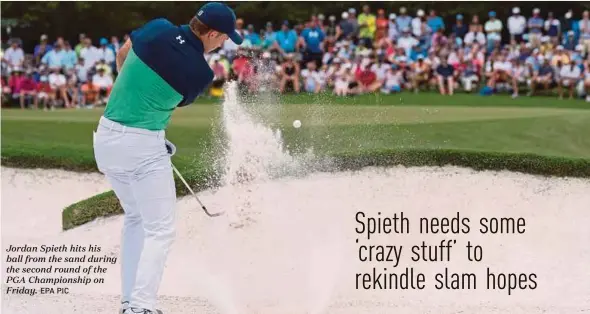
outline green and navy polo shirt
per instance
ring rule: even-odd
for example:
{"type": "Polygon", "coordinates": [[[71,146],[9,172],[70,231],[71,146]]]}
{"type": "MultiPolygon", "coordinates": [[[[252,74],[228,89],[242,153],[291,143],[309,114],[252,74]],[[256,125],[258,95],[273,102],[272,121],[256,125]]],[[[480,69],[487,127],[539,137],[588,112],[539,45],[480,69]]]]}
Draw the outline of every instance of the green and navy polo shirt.
{"type": "Polygon", "coordinates": [[[204,57],[204,49],[202,41],[191,31],[188,25],[176,26],[166,19],[162,18],[153,20],[131,33],[130,37],[132,45],[112,89],[104,114],[106,118],[130,127],[134,127],[152,130],[165,130],[175,108],[188,105],[193,102],[196,97],[204,91],[213,80],[214,74],[204,57]]]}

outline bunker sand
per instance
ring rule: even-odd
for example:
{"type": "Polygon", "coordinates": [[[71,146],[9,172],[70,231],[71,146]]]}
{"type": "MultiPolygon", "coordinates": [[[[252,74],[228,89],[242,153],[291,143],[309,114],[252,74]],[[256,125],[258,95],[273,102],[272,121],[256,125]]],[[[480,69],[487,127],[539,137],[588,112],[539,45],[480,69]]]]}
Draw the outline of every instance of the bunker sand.
{"type": "MultiPolygon", "coordinates": [[[[177,206],[177,237],[169,257],[160,292],[159,306],[167,313],[458,313],[579,313],[590,308],[590,278],[587,271],[590,254],[586,239],[590,238],[590,214],[586,211],[590,200],[590,181],[583,179],[546,178],[506,172],[479,172],[458,168],[396,168],[368,168],[357,172],[319,173],[203,192],[198,194],[208,208],[228,211],[226,216],[212,219],[204,215],[192,198],[180,199],[177,206]],[[425,275],[426,288],[422,290],[356,290],[357,273],[371,273],[374,266],[378,272],[402,273],[408,266],[425,275]],[[410,234],[373,234],[370,241],[354,230],[362,228],[354,217],[359,210],[369,217],[383,217],[402,212],[410,221],[410,234]],[[419,217],[455,217],[457,213],[470,219],[469,234],[419,234],[419,217]],[[488,266],[493,273],[536,274],[536,290],[486,290],[486,270],[488,266]],[[457,240],[451,251],[451,262],[412,262],[411,246],[426,243],[438,246],[442,240],[457,240]],[[527,220],[524,234],[479,234],[481,217],[522,217],[527,220]],[[390,245],[403,246],[399,265],[395,269],[393,262],[359,262],[359,245],[390,245]],[[477,279],[475,290],[437,290],[434,274],[445,272],[445,266],[451,273],[474,273],[477,279]],[[482,247],[482,260],[478,262],[467,261],[466,241],[482,247]]],[[[66,232],[61,231],[61,210],[71,203],[109,189],[108,182],[99,174],[79,174],[50,170],[21,170],[2,168],[2,261],[6,261],[6,249],[11,245],[96,245],[102,248],[95,256],[118,257],[122,216],[101,219],[66,232]]],[[[113,313],[117,310],[120,272],[118,263],[101,263],[107,270],[102,284],[69,285],[70,295],[3,295],[2,313],[113,313]]],[[[39,263],[35,267],[73,267],[66,263],[39,263]]],[[[45,286],[26,284],[26,288],[45,286]]]]}

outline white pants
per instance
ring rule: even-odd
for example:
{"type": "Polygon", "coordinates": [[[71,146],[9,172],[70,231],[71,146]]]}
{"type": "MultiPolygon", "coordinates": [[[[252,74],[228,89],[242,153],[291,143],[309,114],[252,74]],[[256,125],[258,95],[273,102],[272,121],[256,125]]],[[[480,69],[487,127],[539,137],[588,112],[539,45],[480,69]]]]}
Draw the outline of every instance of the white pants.
{"type": "Polygon", "coordinates": [[[130,301],[129,306],[155,311],[158,290],[162,277],[167,256],[175,235],[175,215],[176,193],[171,164],[170,154],[166,151],[165,131],[152,131],[127,127],[102,117],[94,137],[94,153],[98,168],[108,179],[124,210],[124,224],[122,234],[121,254],[122,288],[122,301],[130,301]]]}

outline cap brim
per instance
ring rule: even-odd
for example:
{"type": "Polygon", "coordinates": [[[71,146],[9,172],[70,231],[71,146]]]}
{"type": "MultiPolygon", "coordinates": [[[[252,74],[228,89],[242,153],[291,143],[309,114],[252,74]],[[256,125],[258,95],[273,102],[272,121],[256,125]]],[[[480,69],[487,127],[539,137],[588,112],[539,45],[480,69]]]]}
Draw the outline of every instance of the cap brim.
{"type": "Polygon", "coordinates": [[[243,39],[240,34],[236,31],[234,30],[232,33],[228,34],[229,37],[235,44],[240,45],[242,44],[243,40],[243,39]]]}

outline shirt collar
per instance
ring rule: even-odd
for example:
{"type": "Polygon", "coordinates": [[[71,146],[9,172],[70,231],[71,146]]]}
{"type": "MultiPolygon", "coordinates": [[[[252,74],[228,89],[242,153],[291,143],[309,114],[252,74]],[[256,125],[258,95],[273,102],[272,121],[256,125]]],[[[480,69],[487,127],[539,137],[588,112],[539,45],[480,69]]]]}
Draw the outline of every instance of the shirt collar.
{"type": "Polygon", "coordinates": [[[191,30],[189,25],[183,25],[180,27],[181,31],[185,36],[188,42],[198,50],[200,51],[204,51],[204,46],[202,42],[191,30]]]}

